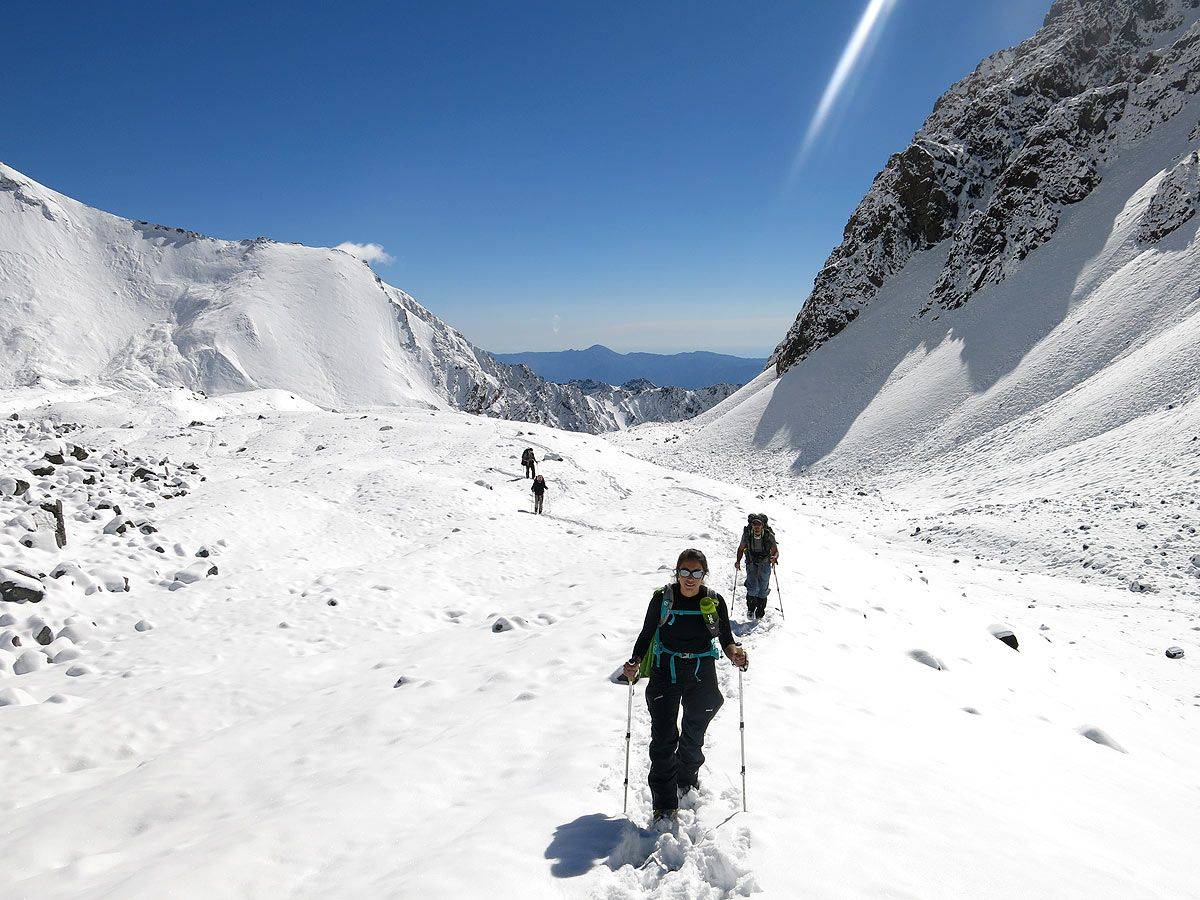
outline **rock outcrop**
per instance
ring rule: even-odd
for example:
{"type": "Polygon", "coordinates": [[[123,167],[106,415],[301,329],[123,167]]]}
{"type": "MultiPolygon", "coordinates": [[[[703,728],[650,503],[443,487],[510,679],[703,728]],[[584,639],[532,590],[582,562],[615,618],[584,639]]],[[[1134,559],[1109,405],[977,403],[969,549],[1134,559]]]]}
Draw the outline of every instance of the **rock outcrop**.
{"type": "MultiPolygon", "coordinates": [[[[843,238],[815,279],[813,290],[772,359],[780,374],[844,329],[868,307],[885,281],[898,273],[915,254],[949,241],[944,265],[931,290],[923,312],[962,306],[977,292],[1008,277],[1016,266],[1055,234],[1063,209],[1087,197],[1103,179],[1104,165],[1115,153],[1149,136],[1156,126],[1176,116],[1200,89],[1200,0],[1056,0],[1039,31],[1022,45],[993,54],[942,96],[908,148],[892,156],[846,225],[843,238]]],[[[1194,213],[1195,163],[1184,165],[1164,181],[1162,197],[1141,234],[1145,241],[1159,240],[1194,213]]]]}

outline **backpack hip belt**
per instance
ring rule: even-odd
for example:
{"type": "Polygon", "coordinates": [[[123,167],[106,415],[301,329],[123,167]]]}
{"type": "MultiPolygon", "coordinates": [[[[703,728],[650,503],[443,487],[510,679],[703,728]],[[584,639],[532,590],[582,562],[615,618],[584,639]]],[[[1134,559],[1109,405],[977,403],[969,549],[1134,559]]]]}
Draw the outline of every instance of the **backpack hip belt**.
{"type": "Polygon", "coordinates": [[[702,652],[683,652],[671,650],[658,641],[653,650],[655,667],[660,666],[660,658],[662,654],[666,654],[670,657],[669,662],[669,668],[672,684],[677,684],[676,659],[695,659],[695,680],[700,681],[701,660],[705,658],[719,658],[719,652],[714,643],[709,650],[702,652]]]}
{"type": "Polygon", "coordinates": [[[674,590],[673,585],[664,586],[659,626],[656,630],[652,644],[642,661],[641,675],[649,675],[649,664],[652,658],[654,668],[659,666],[662,653],[669,655],[669,667],[672,685],[677,683],[675,658],[696,659],[695,678],[699,682],[701,659],[709,657],[718,658],[720,654],[717,644],[717,629],[715,621],[715,609],[707,616],[702,609],[692,610],[674,610],[674,590]],[[704,652],[682,652],[671,650],[663,645],[660,636],[662,625],[673,623],[676,615],[700,615],[713,637],[710,649],[704,652]]]}

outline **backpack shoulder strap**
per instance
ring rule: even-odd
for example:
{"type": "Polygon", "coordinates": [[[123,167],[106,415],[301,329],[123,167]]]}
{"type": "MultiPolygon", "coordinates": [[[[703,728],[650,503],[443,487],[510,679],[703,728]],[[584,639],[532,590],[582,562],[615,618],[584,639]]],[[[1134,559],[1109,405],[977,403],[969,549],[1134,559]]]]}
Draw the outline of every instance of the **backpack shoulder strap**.
{"type": "Polygon", "coordinates": [[[660,628],[665,624],[671,613],[674,601],[674,594],[673,585],[667,584],[662,589],[662,593],[663,597],[660,615],[660,628]]]}

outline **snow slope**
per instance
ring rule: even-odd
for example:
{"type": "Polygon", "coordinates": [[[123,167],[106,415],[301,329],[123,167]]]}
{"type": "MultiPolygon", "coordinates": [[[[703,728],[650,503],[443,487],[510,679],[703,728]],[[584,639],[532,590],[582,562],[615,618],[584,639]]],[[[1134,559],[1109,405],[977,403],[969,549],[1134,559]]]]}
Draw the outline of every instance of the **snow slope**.
{"type": "Polygon", "coordinates": [[[797,506],[632,458],[601,439],[437,409],[320,410],[278,391],[207,398],[181,390],[67,396],[24,389],[0,398],[21,419],[0,426],[0,475],[19,473],[48,450],[88,447],[102,479],[89,487],[70,462],[29,490],[65,500],[69,543],[61,550],[22,523],[23,500],[0,496],[0,559],[36,574],[70,562],[74,576],[46,580],[40,605],[0,603],[5,638],[73,626],[76,658],[18,675],[0,665],[0,693],[27,705],[0,706],[1,896],[78,897],[326,896],[665,897],[1197,897],[1193,840],[1200,831],[1195,612],[1123,605],[1119,591],[936,559],[820,524],[797,506]],[[784,611],[744,637],[752,658],[745,684],[749,814],[740,807],[736,680],[722,668],[728,702],[710,730],[702,796],[673,836],[646,831],[646,716],[637,690],[631,826],[620,819],[626,689],[607,680],[628,653],[649,596],[682,546],[701,546],[714,564],[713,584],[728,595],[734,543],[747,507],[769,511],[783,544],[784,611]],[[536,447],[550,482],[549,516],[532,517],[517,457],[525,445],[536,447]],[[158,531],[102,535],[112,510],[91,513],[104,498],[158,531]],[[129,475],[135,455],[186,484],[143,482],[129,475]],[[178,570],[213,562],[220,570],[181,585],[178,570]],[[82,587],[100,569],[127,592],[82,587]],[[1020,653],[991,636],[997,622],[1016,631],[1020,653]],[[1183,661],[1163,657],[1165,643],[1187,645],[1183,661]]]}
{"type": "MultiPolygon", "coordinates": [[[[1097,124],[1106,146],[1087,158],[1095,182],[1069,205],[1026,196],[1003,222],[1054,220],[1046,232],[1021,231],[1028,241],[1018,253],[1009,239],[1000,264],[987,243],[969,265],[961,256],[965,238],[950,236],[909,254],[833,336],[804,324],[820,313],[829,272],[819,282],[797,325],[813,346],[784,342],[797,355],[780,379],[762,376],[688,425],[639,431],[621,444],[667,464],[737,479],[761,492],[831,489],[845,503],[828,513],[837,521],[873,516],[879,529],[941,544],[948,554],[975,556],[1027,570],[1064,572],[1083,580],[1163,593],[1166,600],[1200,597],[1200,582],[1191,563],[1200,522],[1200,302],[1200,248],[1196,221],[1200,102],[1194,64],[1200,32],[1190,5],[1155,4],[1173,30],[1157,34],[1157,47],[1131,84],[1120,122],[1097,124]],[[985,274],[964,302],[931,302],[955,265],[985,274]]],[[[947,93],[930,119],[966,129],[970,117],[986,106],[991,125],[1029,112],[1030,94],[1000,77],[1016,51],[1006,51],[947,93]]],[[[1053,43],[1040,32],[1021,53],[1054,68],[1053,43]]],[[[994,180],[978,202],[994,205],[1003,188],[994,180]]],[[[887,187],[882,174],[864,208],[881,202],[887,187]]],[[[1097,14],[1130,6],[1083,3],[1076,7],[1097,14]]],[[[836,278],[850,277],[853,264],[843,259],[836,278]]],[[[881,236],[878,248],[897,246],[881,236]]],[[[1042,70],[1025,67],[1023,79],[1042,70]]]]}
{"type": "Polygon", "coordinates": [[[266,238],[227,242],[180,229],[127,220],[90,208],[0,165],[0,386],[27,385],[42,379],[123,387],[181,386],[216,394],[263,388],[287,390],[326,408],[357,404],[415,405],[457,409],[504,418],[541,422],[593,433],[647,420],[648,415],[677,420],[728,395],[729,389],[706,392],[609,389],[592,397],[571,386],[548,383],[525,368],[502,365],[403,292],[381,281],[366,264],[339,250],[278,243],[266,238]]]}

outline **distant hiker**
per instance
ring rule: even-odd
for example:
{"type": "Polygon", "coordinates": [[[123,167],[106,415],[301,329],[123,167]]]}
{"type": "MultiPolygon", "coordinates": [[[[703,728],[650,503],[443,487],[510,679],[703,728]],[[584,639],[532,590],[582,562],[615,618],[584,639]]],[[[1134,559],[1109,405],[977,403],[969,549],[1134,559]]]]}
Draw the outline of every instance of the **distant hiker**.
{"type": "Polygon", "coordinates": [[[544,494],[548,488],[543,475],[536,475],[533,480],[531,490],[534,495],[534,510],[535,514],[542,514],[543,510],[544,494]]]}
{"type": "Polygon", "coordinates": [[[765,615],[767,598],[770,592],[771,567],[778,562],[778,546],[765,514],[755,513],[749,515],[737,553],[735,568],[739,570],[744,555],[747,561],[745,584],[748,614],[751,618],[761,618],[765,615]]]}
{"type": "Polygon", "coordinates": [[[655,591],[650,601],[642,629],[622,673],[628,681],[635,682],[641,674],[650,676],[645,697],[652,721],[649,749],[650,767],[648,780],[652,795],[655,820],[674,816],[680,793],[699,786],[698,772],[704,761],[703,746],[706,729],[724,701],[716,677],[716,660],[720,655],[718,644],[733,664],[745,670],[749,658],[733,638],[725,599],[703,584],[709,566],[702,551],[688,548],[679,555],[674,582],[655,591]],[[678,724],[682,703],[682,731],[678,724]]]}
{"type": "Polygon", "coordinates": [[[536,474],[536,458],[533,448],[526,448],[522,453],[521,461],[525,469],[525,478],[533,478],[536,474]]]}

